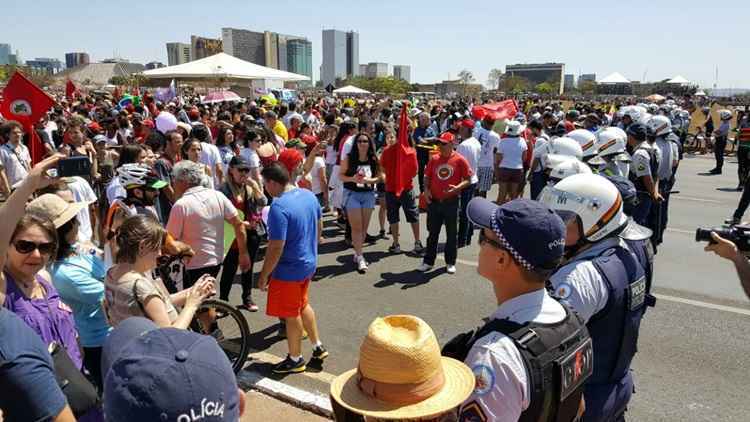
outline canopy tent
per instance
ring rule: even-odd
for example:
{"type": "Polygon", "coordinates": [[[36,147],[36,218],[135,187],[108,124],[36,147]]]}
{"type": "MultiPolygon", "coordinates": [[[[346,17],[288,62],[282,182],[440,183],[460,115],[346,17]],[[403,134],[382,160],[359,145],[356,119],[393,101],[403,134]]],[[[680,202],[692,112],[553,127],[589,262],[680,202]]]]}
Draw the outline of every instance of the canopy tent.
{"type": "Polygon", "coordinates": [[[690,81],[680,75],[678,75],[667,81],[665,82],[668,84],[673,84],[686,85],[690,84],[690,81]]]}
{"type": "Polygon", "coordinates": [[[619,73],[618,72],[614,72],[606,77],[599,81],[597,82],[600,84],[629,84],[630,82],[629,80],[619,73]]]}
{"type": "Polygon", "coordinates": [[[354,95],[358,94],[361,95],[366,94],[370,94],[370,92],[352,85],[348,85],[341,88],[336,89],[332,92],[335,94],[354,95]]]}
{"type": "Polygon", "coordinates": [[[697,91],[694,95],[697,96],[704,96],[708,95],[702,90],[697,91]]]}
{"type": "Polygon", "coordinates": [[[218,54],[194,61],[178,65],[154,69],[143,72],[143,76],[149,79],[162,79],[191,80],[222,79],[229,81],[270,80],[295,81],[307,81],[311,79],[306,76],[262,66],[242,60],[225,53],[218,54]]]}

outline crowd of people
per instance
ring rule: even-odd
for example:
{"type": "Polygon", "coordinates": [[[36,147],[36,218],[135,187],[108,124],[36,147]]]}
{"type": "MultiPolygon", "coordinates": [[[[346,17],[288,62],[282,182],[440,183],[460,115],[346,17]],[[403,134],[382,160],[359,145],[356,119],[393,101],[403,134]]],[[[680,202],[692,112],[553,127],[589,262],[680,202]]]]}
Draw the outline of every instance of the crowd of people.
{"type": "MultiPolygon", "coordinates": [[[[401,254],[400,212],[411,227],[413,246],[408,252],[420,258],[419,272],[434,270],[440,234],[445,226],[444,271],[455,275],[458,254],[478,232],[480,248],[478,274],[492,283],[498,308],[484,327],[457,337],[441,351],[427,323],[413,316],[391,316],[374,321],[361,347],[359,366],[332,383],[331,397],[338,418],[498,420],[622,420],[634,387],[629,365],[635,353],[641,317],[654,300],[650,294],[654,256],[668,222],[669,202],[694,104],[684,98],[659,104],[622,104],[612,108],[581,102],[564,111],[559,102],[522,102],[508,119],[476,114],[476,100],[406,102],[397,100],[306,98],[274,105],[263,99],[202,105],[199,97],[180,97],[163,104],[147,94],[140,103],[121,106],[110,96],[89,96],[59,103],[34,127],[45,148],[45,159],[33,165],[22,124],[5,120],[0,127],[0,188],[7,198],[0,209],[1,323],[6,329],[1,348],[3,385],[13,390],[0,401],[6,420],[128,420],[167,415],[167,421],[195,411],[235,420],[245,408],[224,355],[207,337],[223,335],[209,312],[200,312],[201,302],[214,295],[229,301],[234,280],[241,282],[240,308],[256,313],[253,288],[268,291],[265,313],[280,320],[280,335],[287,339],[288,356],[272,369],[281,375],[306,371],[302,340],[308,338],[312,346],[311,359],[325,360],[329,353],[322,343],[308,293],[317,265],[324,215],[336,221],[351,252],[353,272],[368,272],[365,245],[390,238],[389,254],[401,254]],[[166,387],[147,404],[133,402],[136,390],[167,385],[170,371],[204,386],[190,396],[166,387]],[[55,177],[59,161],[80,156],[89,161],[87,175],[55,177]],[[179,283],[159,271],[161,255],[185,258],[185,272],[179,283]],[[185,331],[196,317],[208,328],[204,336],[185,331]],[[420,238],[420,211],[426,213],[427,244],[420,238]],[[552,381],[556,364],[565,372],[564,380],[552,381]],[[368,233],[377,206],[378,234],[368,233]],[[58,384],[64,365],[69,388],[58,384]],[[166,365],[165,373],[155,373],[156,365],[166,365]],[[255,263],[263,262],[255,280],[255,263]],[[487,199],[496,184],[497,197],[487,199]]],[[[716,173],[721,173],[731,111],[722,110],[715,134],[716,173]]],[[[738,138],[745,153],[739,175],[744,200],[733,218],[738,222],[750,202],[746,130],[738,138]]],[[[738,128],[750,129],[750,117],[742,118],[738,128]]]]}

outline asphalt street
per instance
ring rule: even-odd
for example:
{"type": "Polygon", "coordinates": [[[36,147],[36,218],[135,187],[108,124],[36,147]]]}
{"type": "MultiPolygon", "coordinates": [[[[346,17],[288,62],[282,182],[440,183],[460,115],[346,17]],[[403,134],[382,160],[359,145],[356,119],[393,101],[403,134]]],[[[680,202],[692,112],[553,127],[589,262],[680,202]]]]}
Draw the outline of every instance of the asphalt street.
{"type": "MultiPolygon", "coordinates": [[[[747,384],[750,377],[750,336],[747,329],[750,318],[750,302],[741,289],[731,264],[703,251],[704,244],[694,242],[695,228],[701,226],[718,226],[731,215],[738,201],[736,164],[732,158],[726,163],[723,176],[699,175],[713,167],[713,161],[705,157],[687,157],[681,165],[671,204],[669,228],[656,258],[654,289],[659,296],[657,306],[647,313],[642,326],[634,368],[637,386],[627,419],[638,421],[750,421],[747,384]]],[[[496,307],[490,284],[475,273],[478,248],[475,236],[473,245],[459,250],[458,273],[453,275],[446,274],[440,257],[434,270],[426,274],[415,271],[421,259],[407,254],[393,255],[386,252],[391,240],[381,240],[365,249],[365,258],[372,264],[365,275],[358,274],[352,262],[352,252],[344,244],[340,230],[327,220],[324,232],[326,238],[320,248],[319,270],[310,290],[310,301],[316,312],[323,342],[331,353],[322,368],[308,368],[308,373],[277,378],[270,374],[269,357],[284,357],[287,350],[285,342],[276,336],[276,320],[264,315],[265,293],[255,290],[253,294],[262,311],[247,315],[254,333],[253,346],[257,351],[247,369],[302,390],[327,395],[327,384],[333,376],[356,366],[360,342],[374,317],[392,314],[414,314],[430,323],[441,345],[458,333],[479,325],[496,307]]],[[[410,250],[413,244],[411,232],[402,221],[402,250],[410,250]]],[[[378,233],[376,213],[370,226],[370,234],[378,233]]],[[[422,214],[422,240],[427,238],[422,214]]],[[[310,347],[304,344],[305,355],[309,357],[310,347]]]]}

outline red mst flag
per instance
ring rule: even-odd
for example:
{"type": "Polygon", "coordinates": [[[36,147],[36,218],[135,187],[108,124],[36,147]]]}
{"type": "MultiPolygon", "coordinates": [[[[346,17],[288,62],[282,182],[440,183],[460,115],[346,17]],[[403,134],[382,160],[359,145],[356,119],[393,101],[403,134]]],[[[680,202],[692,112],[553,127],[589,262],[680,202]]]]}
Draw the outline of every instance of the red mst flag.
{"type": "Polygon", "coordinates": [[[494,120],[513,119],[519,110],[516,101],[512,99],[503,101],[474,106],[472,109],[472,115],[476,120],[481,120],[488,115],[494,120]]]}
{"type": "Polygon", "coordinates": [[[0,105],[0,113],[8,120],[14,120],[20,122],[29,137],[29,148],[33,165],[42,160],[44,153],[44,148],[33,127],[55,103],[52,98],[28,79],[21,73],[17,71],[13,75],[3,91],[3,101],[0,105]]]}
{"type": "Polygon", "coordinates": [[[408,116],[407,115],[408,103],[403,104],[399,122],[398,139],[397,143],[385,149],[381,158],[381,162],[386,169],[391,170],[386,173],[395,177],[386,177],[386,190],[394,193],[395,197],[400,197],[403,191],[412,185],[412,181],[418,171],[418,166],[416,152],[409,142],[408,116]]]}
{"type": "Polygon", "coordinates": [[[66,99],[71,100],[72,100],[77,93],[78,93],[78,89],[72,80],[68,79],[66,83],[66,99]]]}

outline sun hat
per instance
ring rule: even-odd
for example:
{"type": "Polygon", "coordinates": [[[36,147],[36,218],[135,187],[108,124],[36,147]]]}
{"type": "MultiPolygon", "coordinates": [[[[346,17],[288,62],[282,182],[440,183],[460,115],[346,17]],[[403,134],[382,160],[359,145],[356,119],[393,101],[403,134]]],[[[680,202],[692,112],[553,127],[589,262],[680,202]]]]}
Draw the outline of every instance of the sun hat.
{"type": "Polygon", "coordinates": [[[179,421],[184,420],[239,421],[239,393],[230,362],[214,338],[187,330],[172,328],[159,328],[150,320],[140,317],[131,317],[120,323],[106,338],[102,352],[102,372],[104,380],[103,399],[103,409],[106,421],[179,421]]]}
{"type": "Polygon", "coordinates": [[[26,211],[51,220],[56,228],[59,228],[76,216],[78,212],[87,207],[90,203],[82,202],[68,202],[56,194],[43,194],[29,203],[26,208],[26,211]]]}
{"type": "Polygon", "coordinates": [[[525,125],[518,121],[515,120],[507,122],[506,129],[505,133],[512,137],[516,137],[521,135],[525,129],[525,125]]]}
{"type": "Polygon", "coordinates": [[[521,266],[530,271],[537,269],[550,270],[564,254],[566,227],[561,218],[551,209],[538,201],[520,198],[499,206],[481,197],[473,198],[467,205],[467,217],[474,225],[492,230],[498,238],[500,243],[514,258],[521,266]]]}
{"type": "Polygon", "coordinates": [[[332,381],[330,389],[331,400],[360,415],[383,419],[411,419],[437,416],[457,407],[474,391],[475,378],[470,368],[462,362],[441,355],[439,346],[433,330],[420,318],[408,315],[394,315],[375,319],[370,325],[360,348],[358,367],[341,374],[332,381]]]}

